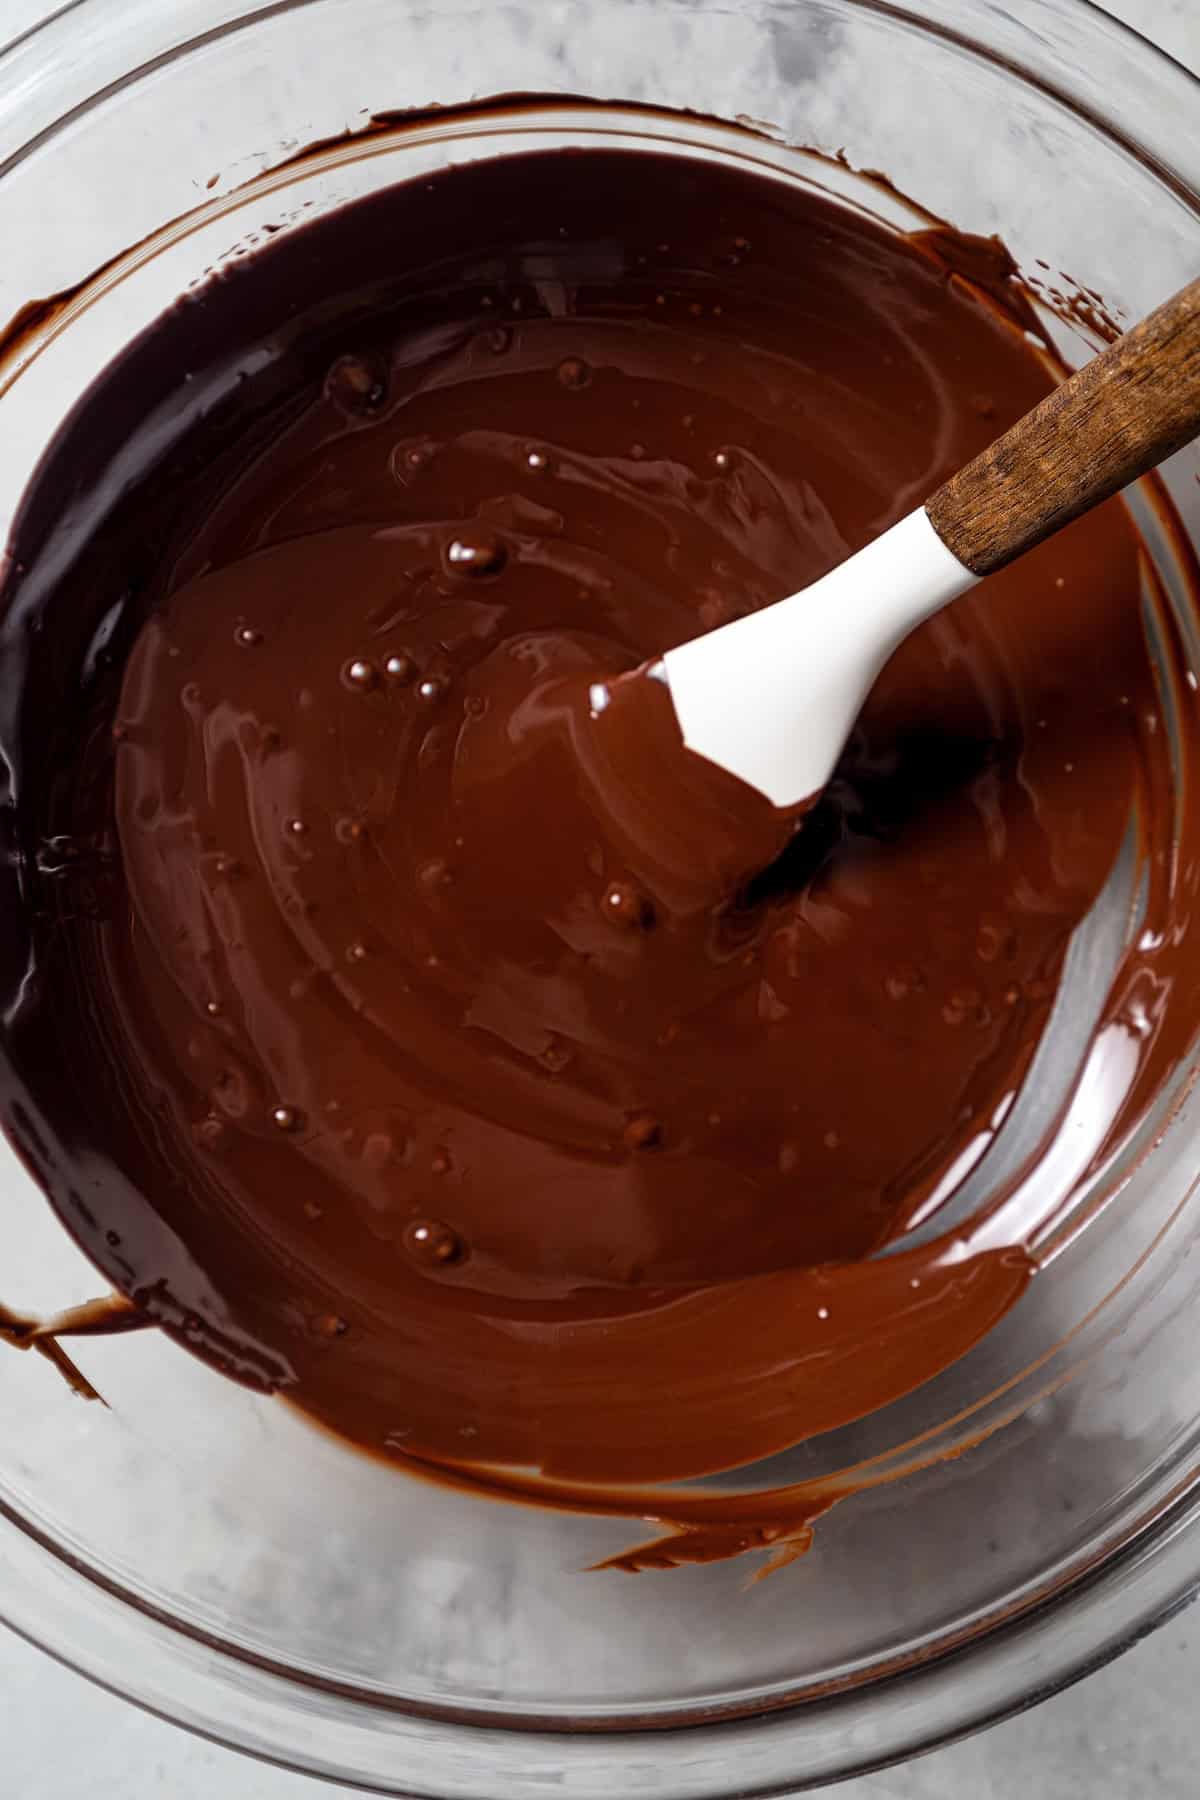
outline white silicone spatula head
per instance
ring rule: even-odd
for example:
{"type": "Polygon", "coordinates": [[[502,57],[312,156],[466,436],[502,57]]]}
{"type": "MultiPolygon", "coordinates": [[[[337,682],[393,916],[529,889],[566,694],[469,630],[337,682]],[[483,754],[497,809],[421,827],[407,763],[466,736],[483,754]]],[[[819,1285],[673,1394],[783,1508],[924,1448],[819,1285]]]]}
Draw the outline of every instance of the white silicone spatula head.
{"type": "Polygon", "coordinates": [[[898,644],[925,618],[979,581],[941,541],[923,510],[909,516],[807,590],[669,651],[663,661],[684,745],[760,791],[778,808],[791,810],[825,787],[868,692],[898,644]]]}

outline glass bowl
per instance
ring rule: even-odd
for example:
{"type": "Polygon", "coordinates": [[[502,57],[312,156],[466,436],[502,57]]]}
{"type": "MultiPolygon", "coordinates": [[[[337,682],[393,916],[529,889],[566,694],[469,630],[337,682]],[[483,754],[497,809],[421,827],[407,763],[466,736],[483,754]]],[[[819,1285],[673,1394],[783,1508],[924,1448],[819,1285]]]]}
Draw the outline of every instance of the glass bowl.
{"type": "MultiPolygon", "coordinates": [[[[448,1800],[524,1799],[555,1784],[579,1800],[783,1794],[883,1764],[1032,1702],[1135,1639],[1200,1585],[1200,1366],[1195,1355],[1198,1132],[1191,1056],[1121,1148],[1088,1174],[1091,1089],[1068,1059],[1071,1031],[1113,965],[1119,892],[1098,911],[1056,1011],[1069,1112],[1042,1179],[1083,1192],[1070,1217],[1043,1207],[1043,1274],[986,1342],[935,1381],[867,1420],[723,1481],[736,1492],[858,1471],[804,1559],[756,1584],[745,1559],[636,1577],[585,1571],[650,1532],[613,1508],[591,1515],[499,1503],[396,1473],[322,1435],[281,1404],[236,1389],[152,1333],[78,1344],[76,1359],[113,1408],[81,1405],[43,1358],[4,1353],[0,1370],[0,1617],[85,1673],[161,1714],[262,1756],[379,1791],[448,1800]]],[[[1096,293],[1118,317],[1136,318],[1195,273],[1200,234],[1200,119],[1194,80],[1083,0],[1024,0],[1019,18],[991,0],[742,0],[540,0],[481,9],[462,0],[76,0],[0,55],[0,317],[20,320],[0,347],[0,532],[49,436],[92,373],[192,280],[311,212],[444,161],[590,138],[754,164],[780,179],[814,182],[899,226],[927,221],[903,194],[973,232],[999,232],[1042,289],[1064,355],[1083,357],[1096,293]],[[507,91],[544,96],[518,118],[428,114],[398,137],[378,116],[507,91]],[[670,121],[628,102],[692,110],[670,121]],[[895,189],[853,172],[885,169],[895,189]]],[[[11,1307],[59,1308],[100,1286],[13,1151],[0,1148],[0,1212],[8,1251],[0,1298],[11,1307]]],[[[1163,594],[1192,661],[1187,548],[1137,505],[1163,594]]],[[[1194,450],[1166,475],[1188,532],[1200,533],[1194,450]]],[[[1109,1039],[1092,1078],[1120,1079],[1120,1041],[1109,1039]]]]}

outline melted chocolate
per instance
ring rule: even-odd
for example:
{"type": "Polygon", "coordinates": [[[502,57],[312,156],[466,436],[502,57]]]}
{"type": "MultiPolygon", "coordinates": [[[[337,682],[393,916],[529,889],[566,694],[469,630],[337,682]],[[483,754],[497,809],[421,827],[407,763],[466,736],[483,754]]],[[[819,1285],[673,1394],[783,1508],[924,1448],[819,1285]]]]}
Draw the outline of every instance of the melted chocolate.
{"type": "MultiPolygon", "coordinates": [[[[1182,919],[1193,893],[1168,855],[1169,774],[1139,606],[1139,540],[1115,502],[921,629],[884,672],[831,787],[797,836],[739,783],[705,784],[694,808],[664,808],[659,766],[618,729],[582,729],[587,693],[690,636],[803,587],[906,513],[1048,390],[1023,299],[994,255],[951,277],[943,238],[906,241],[801,189],[652,152],[539,153],[448,171],[292,232],[181,302],[85,396],[38,475],[14,537],[3,638],[13,866],[6,932],[5,1121],[72,1229],[121,1293],[220,1367],[271,1388],[375,1454],[569,1504],[639,1509],[588,1484],[660,1481],[740,1465],[883,1406],[960,1357],[1019,1297],[1034,1269],[1026,1251],[940,1244],[873,1261],[947,1178],[977,1161],[1022,1079],[1047,1019],[1069,937],[1105,882],[1139,797],[1154,911],[1182,919]]],[[[803,1543],[828,1497],[657,1505],[692,1538],[649,1561],[803,1543]]],[[[1166,1012],[1180,952],[1165,939],[1127,972],[1117,1006],[1150,1008],[1142,1106],[1180,1040],[1166,1012]]]]}

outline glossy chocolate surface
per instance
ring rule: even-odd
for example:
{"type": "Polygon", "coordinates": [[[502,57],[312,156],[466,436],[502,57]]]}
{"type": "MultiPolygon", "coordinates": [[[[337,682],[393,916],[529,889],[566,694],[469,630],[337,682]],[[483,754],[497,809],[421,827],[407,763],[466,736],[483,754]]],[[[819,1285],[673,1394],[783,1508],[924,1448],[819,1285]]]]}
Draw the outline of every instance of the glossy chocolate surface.
{"type": "MultiPolygon", "coordinates": [[[[1188,918],[1193,874],[1166,871],[1167,759],[1140,612],[1140,541],[1115,502],[922,628],[884,672],[829,791],[796,836],[734,782],[663,835],[659,762],[617,731],[597,762],[586,692],[692,635],[800,588],[901,517],[1048,389],[1018,290],[976,244],[977,282],[958,272],[949,236],[904,240],[800,188],[651,153],[594,150],[531,154],[440,173],[289,233],[180,302],[83,399],[30,488],[6,588],[3,743],[11,765],[5,1119],[66,1220],[120,1292],[231,1374],[269,1386],[372,1452],[488,1479],[484,1464],[542,1473],[569,1499],[595,1483],[660,1481],[740,1465],[884,1405],[960,1357],[1018,1298],[1034,1271],[1022,1246],[949,1245],[870,1261],[933,1192],[979,1160],[1042,1035],[1070,935],[1103,887],[1139,796],[1154,909],[1188,918]]],[[[1145,1055],[1168,1053],[1167,992],[1193,973],[1175,944],[1129,962],[1123,990],[1157,1018],[1145,1055]]],[[[741,1547],[737,1520],[695,1544],[697,1556],[741,1547]]]]}

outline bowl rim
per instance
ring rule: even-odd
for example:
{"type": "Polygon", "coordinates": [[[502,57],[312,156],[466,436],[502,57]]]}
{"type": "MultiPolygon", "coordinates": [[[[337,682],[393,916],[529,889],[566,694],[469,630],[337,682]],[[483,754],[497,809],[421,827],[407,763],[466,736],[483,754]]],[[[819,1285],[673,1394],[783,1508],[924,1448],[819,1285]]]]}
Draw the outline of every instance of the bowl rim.
{"type": "MultiPolygon", "coordinates": [[[[530,1794],[569,1761],[577,1800],[606,1800],[632,1761],[653,1774],[655,1794],[716,1800],[734,1783],[743,1800],[766,1800],[885,1768],[1023,1712],[1101,1667],[1176,1614],[1200,1593],[1200,1463],[1188,1468],[1160,1509],[1102,1562],[1047,1592],[982,1637],[845,1695],[779,1703],[769,1712],[650,1730],[562,1731],[435,1718],[339,1691],[327,1693],[138,1605],[0,1502],[0,1621],[74,1671],[153,1715],[265,1762],[410,1800],[491,1800],[502,1761],[533,1778],[530,1794]],[[435,1774],[451,1739],[460,1747],[473,1741],[479,1760],[449,1788],[435,1774]],[[805,1734],[805,1770],[798,1777],[794,1764],[798,1733],[805,1734]]],[[[1027,0],[1021,21],[988,0],[847,0],[848,4],[955,44],[1054,99],[1131,153],[1200,215],[1200,135],[1170,130],[1156,105],[1149,130],[1124,89],[1114,94],[1101,75],[1120,56],[1184,118],[1200,92],[1200,78],[1141,32],[1088,0],[1027,0]],[[1065,55],[1078,91],[1068,90],[1055,66],[1065,55]]],[[[324,0],[265,0],[209,29],[192,30],[211,0],[176,0],[158,21],[141,63],[95,93],[72,101],[65,86],[60,110],[0,164],[0,176],[99,104],[167,62],[180,60],[205,43],[324,0]]],[[[68,0],[0,48],[0,127],[5,123],[5,87],[34,60],[67,66],[72,33],[100,15],[100,0],[68,0]]],[[[768,0],[782,12],[798,0],[768,0]]]]}

